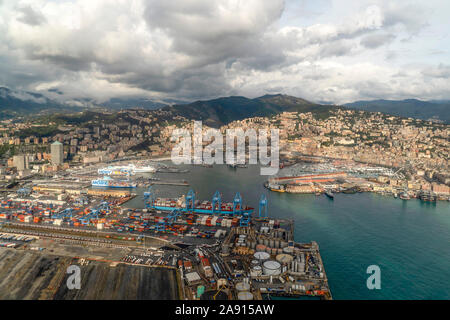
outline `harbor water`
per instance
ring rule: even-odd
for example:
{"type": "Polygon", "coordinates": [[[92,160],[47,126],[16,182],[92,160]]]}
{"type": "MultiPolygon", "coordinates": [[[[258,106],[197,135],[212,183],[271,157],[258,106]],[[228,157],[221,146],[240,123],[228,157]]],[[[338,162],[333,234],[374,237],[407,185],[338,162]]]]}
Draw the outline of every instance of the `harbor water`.
{"type": "MultiPolygon", "coordinates": [[[[216,165],[212,168],[184,165],[179,169],[189,169],[188,173],[160,173],[153,175],[162,179],[185,179],[190,183],[190,187],[177,186],[153,186],[156,196],[165,197],[176,197],[186,193],[191,188],[195,190],[197,199],[204,200],[211,199],[216,190],[221,191],[223,200],[231,202],[237,190],[242,194],[243,203],[254,207],[257,216],[259,199],[262,193],[267,195],[269,216],[295,220],[295,240],[299,242],[309,242],[313,240],[319,244],[333,299],[450,299],[450,202],[425,203],[418,200],[402,200],[372,193],[336,194],[334,200],[323,196],[271,192],[264,188],[263,184],[267,177],[260,175],[259,167],[255,166],[234,169],[224,165],[216,165]],[[378,265],[381,271],[381,290],[368,290],[366,283],[367,279],[370,275],[365,272],[370,265],[378,265]]],[[[130,201],[126,206],[139,208],[143,207],[143,188],[137,188],[139,196],[130,201]]]]}

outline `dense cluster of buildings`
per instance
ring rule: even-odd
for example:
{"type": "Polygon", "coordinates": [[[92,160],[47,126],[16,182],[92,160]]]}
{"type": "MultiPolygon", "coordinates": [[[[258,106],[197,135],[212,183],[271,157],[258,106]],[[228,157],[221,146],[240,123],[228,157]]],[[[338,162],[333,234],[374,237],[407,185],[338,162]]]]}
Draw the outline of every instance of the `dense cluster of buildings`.
{"type": "MultiPolygon", "coordinates": [[[[224,134],[229,128],[254,129],[280,129],[280,154],[285,158],[292,158],[296,155],[310,155],[333,159],[349,160],[374,165],[395,168],[402,171],[407,178],[408,188],[430,190],[441,193],[449,193],[450,180],[448,156],[450,149],[448,125],[429,122],[410,118],[406,119],[383,114],[351,110],[335,109],[325,116],[309,113],[286,112],[270,117],[255,117],[233,122],[219,128],[224,134]]],[[[108,114],[95,114],[80,125],[61,124],[55,134],[44,137],[32,136],[20,138],[20,132],[37,126],[33,122],[19,123],[4,120],[0,125],[0,132],[4,132],[0,140],[0,146],[15,146],[16,153],[8,158],[7,167],[15,167],[19,172],[34,168],[41,172],[50,172],[64,169],[64,159],[80,164],[88,164],[106,161],[132,154],[155,157],[169,155],[175,143],[171,138],[174,129],[181,127],[193,130],[193,122],[180,116],[175,116],[169,111],[124,110],[116,113],[108,114]]],[[[386,182],[395,186],[395,180],[386,182]]],[[[202,130],[206,131],[208,127],[204,125],[202,130]]],[[[202,141],[206,146],[209,141],[202,141]]]]}

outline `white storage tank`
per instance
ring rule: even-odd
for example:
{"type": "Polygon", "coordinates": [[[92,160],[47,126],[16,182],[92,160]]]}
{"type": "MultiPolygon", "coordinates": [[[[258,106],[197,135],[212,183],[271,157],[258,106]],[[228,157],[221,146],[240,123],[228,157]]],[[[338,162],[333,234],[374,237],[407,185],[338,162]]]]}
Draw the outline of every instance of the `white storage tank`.
{"type": "Polygon", "coordinates": [[[261,276],[262,274],[262,270],[261,266],[257,265],[253,267],[252,272],[255,276],[261,276]]]}
{"type": "Polygon", "coordinates": [[[236,284],[236,290],[241,292],[244,291],[249,291],[250,289],[250,285],[248,283],[244,282],[240,282],[236,284]]]}
{"type": "Polygon", "coordinates": [[[283,248],[283,252],[287,254],[293,254],[294,252],[294,247],[288,246],[283,248]]]}
{"type": "Polygon", "coordinates": [[[263,273],[266,275],[277,275],[281,274],[281,265],[279,262],[272,260],[268,260],[263,263],[263,273]]]}
{"type": "Polygon", "coordinates": [[[255,252],[254,257],[256,259],[262,261],[266,260],[270,258],[270,256],[267,252],[259,251],[257,252],[255,252]]]}
{"type": "Polygon", "coordinates": [[[244,292],[239,292],[238,295],[238,300],[253,300],[253,294],[248,291],[242,291],[244,292]]]}

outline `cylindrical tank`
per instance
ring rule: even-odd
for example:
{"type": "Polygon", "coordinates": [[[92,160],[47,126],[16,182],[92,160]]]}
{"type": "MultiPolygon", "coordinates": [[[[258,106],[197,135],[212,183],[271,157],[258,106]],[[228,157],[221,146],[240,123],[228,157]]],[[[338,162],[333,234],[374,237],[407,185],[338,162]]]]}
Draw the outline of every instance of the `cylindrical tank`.
{"type": "Polygon", "coordinates": [[[275,239],[274,242],[274,248],[278,248],[276,249],[280,248],[280,241],[277,239],[275,239]]]}
{"type": "Polygon", "coordinates": [[[281,241],[280,244],[281,248],[285,248],[287,246],[287,242],[285,241],[281,241]]]}
{"type": "Polygon", "coordinates": [[[283,250],[283,252],[287,254],[293,254],[294,250],[294,248],[292,247],[286,246],[288,247],[284,247],[283,250]]]}
{"type": "Polygon", "coordinates": [[[281,265],[279,262],[272,260],[268,260],[263,263],[263,273],[266,275],[279,275],[281,272],[281,265]]]}
{"type": "Polygon", "coordinates": [[[285,254],[278,254],[276,257],[276,261],[277,261],[282,264],[289,264],[293,261],[293,257],[291,255],[285,254]]]}
{"type": "Polygon", "coordinates": [[[263,239],[262,238],[258,238],[258,244],[263,244],[263,239]]]}
{"type": "Polygon", "coordinates": [[[236,290],[241,292],[242,291],[249,291],[250,289],[250,285],[248,283],[244,282],[240,282],[236,284],[236,290]]]}
{"type": "Polygon", "coordinates": [[[253,271],[256,275],[257,276],[263,275],[262,274],[262,267],[258,265],[257,265],[255,266],[254,266],[252,270],[253,270],[253,271]]]}
{"type": "Polygon", "coordinates": [[[264,244],[265,246],[269,246],[269,241],[266,237],[264,240],[264,244]]]}
{"type": "Polygon", "coordinates": [[[269,246],[272,248],[274,248],[274,241],[275,240],[271,239],[269,241],[269,246]]]}
{"type": "Polygon", "coordinates": [[[273,248],[271,250],[271,254],[273,255],[277,255],[277,249],[273,248]]]}
{"type": "Polygon", "coordinates": [[[266,252],[269,254],[271,254],[271,248],[270,247],[266,247],[266,252]]]}
{"type": "Polygon", "coordinates": [[[254,257],[256,259],[262,261],[266,260],[270,258],[270,255],[268,253],[261,251],[257,251],[259,252],[255,252],[254,257]]]}
{"type": "Polygon", "coordinates": [[[266,246],[262,244],[258,244],[255,249],[257,252],[260,251],[264,251],[266,250],[266,246]]]}
{"type": "Polygon", "coordinates": [[[244,292],[239,292],[238,295],[238,300],[253,300],[253,294],[248,291],[242,291],[244,292]]]}

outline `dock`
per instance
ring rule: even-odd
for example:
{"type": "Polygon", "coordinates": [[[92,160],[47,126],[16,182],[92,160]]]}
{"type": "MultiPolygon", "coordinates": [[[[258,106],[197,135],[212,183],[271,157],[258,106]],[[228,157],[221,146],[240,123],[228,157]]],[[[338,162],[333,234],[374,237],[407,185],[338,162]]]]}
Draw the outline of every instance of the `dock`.
{"type": "Polygon", "coordinates": [[[163,181],[158,180],[154,181],[150,181],[149,184],[150,185],[163,185],[180,186],[189,186],[190,184],[186,181],[163,181]]]}

